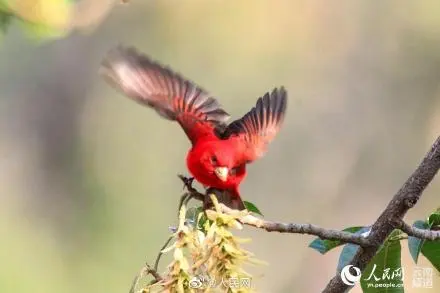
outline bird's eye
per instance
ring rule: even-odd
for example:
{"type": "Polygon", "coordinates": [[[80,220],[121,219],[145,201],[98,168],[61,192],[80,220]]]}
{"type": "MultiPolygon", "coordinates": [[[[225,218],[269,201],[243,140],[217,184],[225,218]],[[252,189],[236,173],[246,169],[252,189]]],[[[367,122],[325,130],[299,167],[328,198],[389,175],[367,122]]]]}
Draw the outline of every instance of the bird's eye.
{"type": "Polygon", "coordinates": [[[212,156],[211,158],[211,162],[213,165],[217,165],[218,163],[217,157],[216,156],[212,156]]]}

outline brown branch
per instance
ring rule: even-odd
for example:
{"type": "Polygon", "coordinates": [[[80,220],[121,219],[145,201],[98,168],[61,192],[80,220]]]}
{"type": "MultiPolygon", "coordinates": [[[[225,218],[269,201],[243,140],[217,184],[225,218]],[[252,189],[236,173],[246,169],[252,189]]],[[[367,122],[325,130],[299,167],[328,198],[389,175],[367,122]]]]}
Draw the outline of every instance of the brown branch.
{"type": "Polygon", "coordinates": [[[154,279],[152,282],[153,283],[157,283],[161,281],[163,281],[163,277],[158,273],[156,269],[151,268],[149,264],[147,262],[136,277],[135,275],[134,281],[133,279],[132,285],[130,289],[129,293],[135,293],[137,287],[141,278],[147,275],[152,275],[154,279]]]}
{"type": "MultiPolygon", "coordinates": [[[[395,229],[400,228],[403,218],[409,209],[413,207],[417,203],[420,198],[422,193],[435,176],[440,167],[440,138],[439,136],[418,167],[394,196],[386,208],[373,225],[370,233],[367,238],[373,245],[368,247],[360,248],[349,264],[359,268],[362,272],[375,255],[381,245],[391,233],[395,229]]],[[[340,293],[345,292],[350,286],[343,283],[338,273],[330,281],[323,291],[325,293],[340,293]]]]}
{"type": "Polygon", "coordinates": [[[163,280],[162,276],[160,276],[158,272],[155,269],[151,268],[147,263],[146,266],[146,274],[148,274],[152,275],[156,282],[159,282],[163,280]]]}
{"type": "MultiPolygon", "coordinates": [[[[274,232],[298,234],[307,234],[317,236],[322,239],[333,240],[338,240],[344,243],[351,243],[366,247],[372,245],[365,236],[348,232],[336,230],[325,229],[312,224],[285,223],[269,221],[258,218],[248,213],[239,220],[244,224],[265,230],[269,232],[274,232]]],[[[205,202],[207,196],[197,191],[192,185],[192,180],[182,175],[177,176],[183,181],[184,185],[190,195],[195,199],[205,202]]],[[[221,207],[224,213],[233,214],[239,212],[221,204],[221,207]]],[[[181,207],[183,201],[189,198],[184,196],[179,207],[181,207]]]]}
{"type": "MultiPolygon", "coordinates": [[[[300,234],[307,234],[317,236],[322,239],[333,240],[338,240],[345,243],[350,243],[357,244],[363,247],[367,247],[371,245],[368,239],[363,235],[346,232],[337,230],[325,229],[312,224],[284,223],[270,221],[258,218],[248,213],[241,217],[240,218],[240,222],[244,224],[265,230],[269,232],[291,233],[300,234]]],[[[229,214],[237,213],[237,211],[229,208],[221,204],[221,208],[224,213],[229,214]]]]}
{"type": "MultiPolygon", "coordinates": [[[[203,194],[197,191],[197,189],[192,186],[192,184],[194,180],[194,178],[190,178],[183,176],[185,175],[178,174],[178,178],[182,181],[184,185],[184,189],[187,189],[188,191],[192,196],[192,198],[196,199],[203,202],[205,199],[207,197],[203,194]]],[[[179,204],[179,209],[180,211],[181,204],[179,204]]]]}
{"type": "Polygon", "coordinates": [[[163,254],[163,252],[162,252],[169,244],[173,238],[173,236],[171,236],[171,238],[170,236],[159,251],[158,256],[157,254],[156,260],[154,266],[154,271],[157,271],[158,269],[159,264],[161,257],[163,254]]]}
{"type": "Polygon", "coordinates": [[[432,240],[440,240],[440,231],[436,231],[424,229],[422,229],[412,226],[409,225],[403,221],[401,221],[399,228],[408,235],[416,237],[422,239],[434,241],[432,240]]]}
{"type": "MultiPolygon", "coordinates": [[[[333,240],[338,240],[344,243],[350,243],[357,244],[363,247],[366,247],[371,245],[365,236],[343,231],[325,229],[312,224],[282,223],[269,221],[255,217],[249,213],[239,219],[244,224],[265,230],[269,232],[291,233],[302,234],[307,234],[317,236],[322,239],[333,240]]],[[[182,181],[192,198],[199,200],[203,202],[206,201],[207,196],[197,191],[192,185],[193,180],[182,175],[177,175],[182,181]]],[[[238,211],[232,209],[222,204],[221,207],[223,212],[231,214],[237,213],[238,211]]]]}

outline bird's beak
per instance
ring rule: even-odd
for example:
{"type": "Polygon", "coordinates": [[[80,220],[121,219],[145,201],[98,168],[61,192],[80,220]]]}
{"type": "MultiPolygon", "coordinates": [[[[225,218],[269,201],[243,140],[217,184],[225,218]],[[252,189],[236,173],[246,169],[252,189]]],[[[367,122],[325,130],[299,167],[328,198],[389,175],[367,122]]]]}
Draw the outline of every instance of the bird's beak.
{"type": "Polygon", "coordinates": [[[215,169],[215,174],[220,180],[224,182],[226,181],[228,177],[229,169],[226,167],[218,167],[216,168],[215,169]]]}

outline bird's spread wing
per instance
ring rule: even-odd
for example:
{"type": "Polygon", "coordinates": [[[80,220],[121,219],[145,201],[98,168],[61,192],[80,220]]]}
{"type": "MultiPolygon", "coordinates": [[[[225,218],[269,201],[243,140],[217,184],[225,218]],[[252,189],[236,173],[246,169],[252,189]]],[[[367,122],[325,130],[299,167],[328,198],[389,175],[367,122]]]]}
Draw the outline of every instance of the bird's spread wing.
{"type": "Polygon", "coordinates": [[[229,116],[221,107],[214,97],[198,86],[180,75],[154,61],[132,48],[117,47],[109,52],[102,62],[101,72],[105,79],[122,92],[136,101],[153,108],[164,118],[178,121],[193,144],[201,137],[208,135],[212,135],[215,128],[222,128],[229,116]]]}
{"type": "Polygon", "coordinates": [[[278,89],[274,89],[271,93],[267,93],[258,99],[256,105],[246,114],[241,118],[230,123],[224,132],[220,135],[222,139],[236,139],[243,154],[243,160],[250,162],[255,160],[263,156],[267,146],[274,138],[278,132],[282,124],[284,117],[287,104],[287,91],[282,87],[278,89]]]}

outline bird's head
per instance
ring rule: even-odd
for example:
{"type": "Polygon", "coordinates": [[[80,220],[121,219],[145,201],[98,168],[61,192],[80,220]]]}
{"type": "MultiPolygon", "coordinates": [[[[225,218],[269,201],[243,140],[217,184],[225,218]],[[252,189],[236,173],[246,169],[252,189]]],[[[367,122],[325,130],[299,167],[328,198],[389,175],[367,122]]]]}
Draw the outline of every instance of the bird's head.
{"type": "Polygon", "coordinates": [[[222,150],[217,148],[218,149],[213,149],[206,152],[203,159],[202,158],[202,163],[205,169],[208,173],[212,174],[217,177],[220,181],[225,182],[227,181],[229,176],[233,174],[233,157],[226,150],[222,150]]]}

